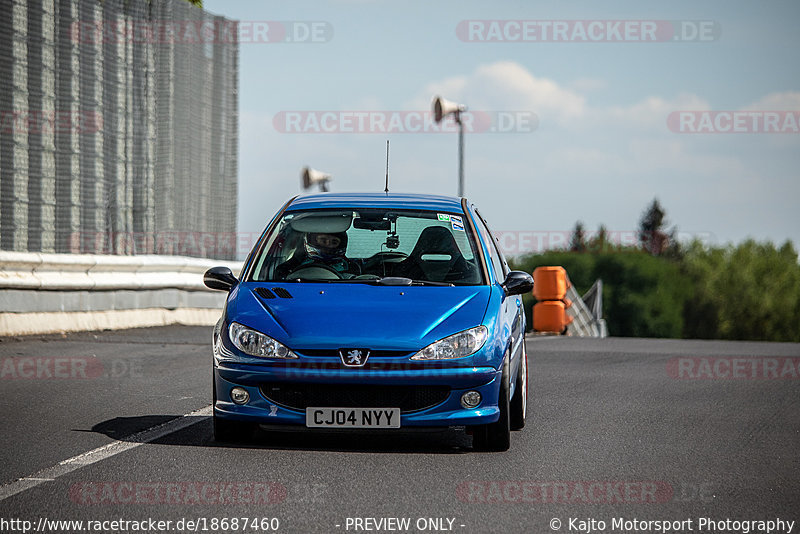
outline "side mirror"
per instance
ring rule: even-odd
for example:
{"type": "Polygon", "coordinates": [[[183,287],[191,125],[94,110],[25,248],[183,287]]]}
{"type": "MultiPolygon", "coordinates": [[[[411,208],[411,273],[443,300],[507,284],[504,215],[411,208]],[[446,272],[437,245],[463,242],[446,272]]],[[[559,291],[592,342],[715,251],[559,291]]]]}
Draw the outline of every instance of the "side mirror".
{"type": "Polygon", "coordinates": [[[524,294],[532,291],[534,284],[532,276],[526,272],[518,271],[510,271],[502,285],[507,296],[524,294]]]}
{"type": "Polygon", "coordinates": [[[204,273],[204,283],[208,288],[217,290],[230,291],[239,281],[228,267],[212,267],[204,273]]]}

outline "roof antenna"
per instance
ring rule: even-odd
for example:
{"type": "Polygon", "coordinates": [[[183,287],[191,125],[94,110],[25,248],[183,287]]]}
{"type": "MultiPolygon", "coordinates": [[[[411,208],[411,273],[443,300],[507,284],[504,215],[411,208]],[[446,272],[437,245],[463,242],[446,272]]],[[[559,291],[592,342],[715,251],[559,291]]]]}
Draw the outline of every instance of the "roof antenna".
{"type": "Polygon", "coordinates": [[[389,190],[389,141],[387,138],[386,149],[386,165],[385,192],[388,196],[389,190]]]}

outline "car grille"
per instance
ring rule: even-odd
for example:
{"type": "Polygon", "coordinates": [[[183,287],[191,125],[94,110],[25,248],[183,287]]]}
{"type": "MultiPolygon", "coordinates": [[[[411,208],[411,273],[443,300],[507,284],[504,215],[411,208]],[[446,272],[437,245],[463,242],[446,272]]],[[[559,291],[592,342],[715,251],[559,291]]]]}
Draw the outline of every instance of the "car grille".
{"type": "MultiPolygon", "coordinates": [[[[369,357],[372,358],[397,358],[406,357],[415,353],[413,351],[395,350],[370,350],[369,357]]],[[[298,349],[296,352],[303,356],[314,357],[327,357],[340,358],[338,349],[331,350],[329,349],[298,349]]]]}
{"type": "Polygon", "coordinates": [[[446,400],[451,389],[446,386],[412,386],[301,384],[274,383],[261,385],[261,392],[269,400],[281,406],[302,411],[308,407],[399,407],[402,413],[419,411],[438,405],[446,400]]]}

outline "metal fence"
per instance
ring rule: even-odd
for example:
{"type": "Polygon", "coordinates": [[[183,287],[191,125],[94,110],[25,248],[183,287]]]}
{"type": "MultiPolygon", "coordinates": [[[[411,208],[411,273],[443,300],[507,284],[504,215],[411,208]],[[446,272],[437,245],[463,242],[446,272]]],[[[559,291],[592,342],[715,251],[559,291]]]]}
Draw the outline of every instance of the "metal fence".
{"type": "Polygon", "coordinates": [[[605,319],[603,317],[603,287],[602,280],[598,279],[584,295],[580,296],[574,286],[570,285],[565,296],[572,304],[567,308],[566,313],[571,320],[567,327],[567,335],[582,337],[599,337],[603,338],[608,336],[608,332],[605,319]]]}
{"type": "Polygon", "coordinates": [[[235,21],[213,16],[181,0],[0,0],[0,250],[40,252],[114,254],[166,254],[234,259],[237,210],[238,54],[235,21]]]}

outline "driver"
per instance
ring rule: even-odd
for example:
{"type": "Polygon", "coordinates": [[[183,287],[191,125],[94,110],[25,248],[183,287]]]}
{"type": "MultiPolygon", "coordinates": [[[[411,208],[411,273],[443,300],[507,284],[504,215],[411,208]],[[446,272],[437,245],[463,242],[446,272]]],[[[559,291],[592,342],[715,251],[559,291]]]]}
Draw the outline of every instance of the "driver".
{"type": "Polygon", "coordinates": [[[342,278],[349,278],[360,273],[359,267],[345,256],[347,245],[347,232],[310,232],[305,234],[303,242],[303,253],[299,258],[290,260],[278,267],[279,277],[284,278],[289,274],[302,268],[316,264],[323,265],[340,274],[342,278]]]}
{"type": "Polygon", "coordinates": [[[323,264],[334,269],[339,272],[344,272],[348,270],[349,266],[349,260],[345,257],[345,253],[347,246],[347,236],[346,232],[340,232],[336,233],[306,233],[304,240],[304,245],[307,257],[310,262],[323,264]]]}

